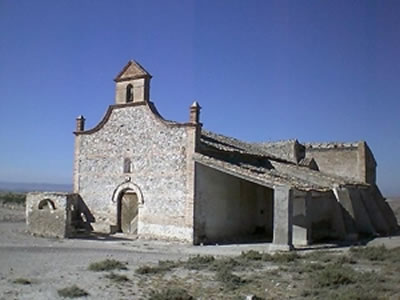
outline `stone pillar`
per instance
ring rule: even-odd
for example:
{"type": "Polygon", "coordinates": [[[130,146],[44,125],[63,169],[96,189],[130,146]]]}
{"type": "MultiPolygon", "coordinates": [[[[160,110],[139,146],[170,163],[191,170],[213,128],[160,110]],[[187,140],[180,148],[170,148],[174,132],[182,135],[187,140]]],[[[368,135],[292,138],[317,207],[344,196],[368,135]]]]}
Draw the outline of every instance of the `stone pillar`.
{"type": "Polygon", "coordinates": [[[200,114],[200,110],[201,108],[197,101],[195,101],[190,107],[190,120],[189,122],[193,124],[199,124],[200,114]]]}
{"type": "Polygon", "coordinates": [[[196,235],[196,229],[197,225],[195,224],[196,212],[196,205],[195,201],[196,189],[196,164],[193,157],[197,150],[199,144],[201,133],[201,125],[199,122],[198,124],[200,107],[196,101],[190,108],[190,120],[191,126],[187,126],[187,135],[186,158],[186,177],[187,199],[185,205],[185,226],[192,230],[192,244],[198,244],[198,239],[196,235]]]}
{"type": "Polygon", "coordinates": [[[81,115],[76,118],[76,129],[74,135],[75,133],[74,152],[74,157],[73,178],[73,189],[74,193],[79,193],[80,185],[79,186],[80,168],[80,161],[79,163],[80,155],[80,149],[81,137],[80,133],[84,131],[85,122],[85,118],[81,115]]]}
{"type": "Polygon", "coordinates": [[[81,115],[76,118],[76,132],[79,132],[84,131],[85,122],[85,118],[81,115]]]}
{"type": "Polygon", "coordinates": [[[296,192],[293,201],[293,243],[296,245],[307,245],[311,244],[311,230],[310,209],[309,204],[310,206],[312,195],[310,191],[306,192],[296,192]]]}
{"type": "Polygon", "coordinates": [[[287,186],[279,186],[274,188],[274,202],[273,243],[271,246],[271,250],[290,250],[293,248],[292,239],[292,232],[293,196],[293,191],[287,186]]]}

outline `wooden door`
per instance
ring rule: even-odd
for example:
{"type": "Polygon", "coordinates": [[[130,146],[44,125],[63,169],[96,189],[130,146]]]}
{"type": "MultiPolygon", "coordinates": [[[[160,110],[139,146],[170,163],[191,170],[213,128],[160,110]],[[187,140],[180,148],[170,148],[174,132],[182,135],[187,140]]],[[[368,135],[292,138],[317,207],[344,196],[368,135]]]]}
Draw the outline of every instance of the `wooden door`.
{"type": "Polygon", "coordinates": [[[137,234],[138,211],[138,198],[135,192],[127,191],[122,195],[121,200],[120,210],[121,208],[121,232],[129,234],[137,234]]]}

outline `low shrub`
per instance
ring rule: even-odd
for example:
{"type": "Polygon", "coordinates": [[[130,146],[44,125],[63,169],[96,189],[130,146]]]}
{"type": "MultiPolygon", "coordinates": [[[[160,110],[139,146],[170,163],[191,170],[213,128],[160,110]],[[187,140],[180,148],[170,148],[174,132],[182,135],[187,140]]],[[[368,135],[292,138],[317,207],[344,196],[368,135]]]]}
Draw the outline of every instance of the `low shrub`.
{"type": "Polygon", "coordinates": [[[24,278],[17,278],[13,280],[13,283],[18,284],[25,285],[29,285],[33,283],[28,279],[24,278]]]}
{"type": "Polygon", "coordinates": [[[176,268],[180,266],[181,264],[181,262],[179,261],[176,262],[171,260],[160,260],[158,263],[159,267],[170,270],[174,268],[176,268]]]}
{"type": "Polygon", "coordinates": [[[91,271],[97,271],[95,272],[104,271],[121,270],[125,270],[127,269],[126,265],[127,264],[114,259],[105,259],[105,260],[97,262],[91,263],[88,268],[91,271]]]}
{"type": "Polygon", "coordinates": [[[262,258],[263,261],[266,261],[278,263],[287,263],[292,262],[300,258],[300,256],[295,252],[279,252],[272,255],[267,253],[263,253],[262,258]]]}
{"type": "Polygon", "coordinates": [[[302,258],[308,260],[321,262],[326,263],[331,262],[335,255],[327,251],[312,251],[302,256],[302,258]]]}
{"type": "Polygon", "coordinates": [[[380,295],[373,290],[367,290],[359,286],[351,286],[349,287],[343,288],[329,292],[326,298],[330,299],[345,300],[371,300],[386,299],[379,296],[380,295]]]}
{"type": "Polygon", "coordinates": [[[226,288],[231,289],[236,289],[246,281],[242,279],[242,278],[232,273],[232,270],[229,268],[222,268],[216,271],[216,280],[217,280],[223,284],[226,288]]]}
{"type": "Polygon", "coordinates": [[[257,261],[262,260],[263,256],[263,253],[254,250],[250,250],[245,252],[242,251],[240,257],[242,259],[250,261],[257,261]]]}
{"type": "Polygon", "coordinates": [[[180,262],[176,262],[168,260],[164,261],[159,261],[157,266],[152,266],[144,265],[136,269],[136,273],[141,275],[146,274],[153,274],[165,272],[172,270],[174,268],[178,267],[180,264],[180,262]]]}
{"type": "Polygon", "coordinates": [[[114,282],[119,283],[127,282],[130,281],[128,277],[125,275],[118,274],[111,272],[111,273],[106,275],[105,277],[109,279],[114,282]]]}
{"type": "Polygon", "coordinates": [[[198,255],[191,257],[184,263],[185,268],[198,270],[207,268],[210,264],[214,263],[215,259],[214,256],[207,255],[203,256],[198,255]]]}
{"type": "Polygon", "coordinates": [[[144,265],[139,267],[135,270],[136,273],[141,275],[150,274],[154,274],[159,273],[165,271],[156,266],[153,267],[153,266],[144,265]]]}
{"type": "Polygon", "coordinates": [[[58,290],[58,295],[65,298],[74,298],[88,296],[89,294],[89,293],[75,285],[72,285],[74,286],[64,288],[58,290]]]}
{"type": "Polygon", "coordinates": [[[354,247],[350,248],[350,253],[352,258],[357,259],[362,259],[372,261],[379,261],[398,262],[398,258],[400,254],[400,248],[387,249],[383,244],[382,246],[376,247],[354,247]]]}
{"type": "MultiPolygon", "coordinates": [[[[322,270],[325,267],[321,264],[319,263],[315,263],[303,262],[298,264],[297,264],[293,267],[290,269],[292,273],[293,272],[300,274],[309,273],[322,270]]],[[[288,271],[287,268],[286,271],[288,271]]]]}
{"type": "Polygon", "coordinates": [[[193,300],[194,298],[188,292],[188,291],[182,288],[172,287],[173,288],[168,288],[156,291],[152,290],[146,299],[151,300],[193,300]]]}
{"type": "Polygon", "coordinates": [[[213,271],[217,271],[223,268],[227,268],[232,270],[237,267],[240,266],[246,267],[249,265],[241,260],[240,260],[229,257],[230,258],[223,258],[214,260],[212,264],[209,267],[209,269],[213,271]]]}
{"type": "Polygon", "coordinates": [[[341,265],[330,264],[327,265],[321,270],[311,273],[311,277],[312,285],[317,288],[330,287],[336,287],[350,284],[355,282],[356,272],[352,268],[341,265]]]}
{"type": "Polygon", "coordinates": [[[335,256],[331,259],[331,263],[336,264],[355,264],[358,262],[352,258],[345,255],[338,255],[340,256],[335,256]]]}
{"type": "Polygon", "coordinates": [[[6,193],[0,193],[0,202],[4,203],[2,204],[7,204],[24,205],[26,201],[26,194],[22,193],[16,193],[8,192],[6,193]]]}

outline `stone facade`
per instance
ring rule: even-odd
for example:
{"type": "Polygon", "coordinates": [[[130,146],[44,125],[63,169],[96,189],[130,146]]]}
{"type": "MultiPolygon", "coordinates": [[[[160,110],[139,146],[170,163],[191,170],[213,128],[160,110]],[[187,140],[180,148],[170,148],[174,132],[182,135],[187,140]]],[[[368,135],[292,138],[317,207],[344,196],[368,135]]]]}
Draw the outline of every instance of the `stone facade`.
{"type": "Polygon", "coordinates": [[[116,78],[116,104],[111,106],[102,121],[95,128],[85,131],[77,126],[75,146],[74,190],[79,193],[90,208],[97,221],[92,225],[96,231],[113,232],[121,230],[119,222],[119,203],[121,195],[127,191],[133,191],[138,197],[137,234],[142,237],[172,239],[193,242],[193,182],[194,178],[191,158],[195,150],[197,127],[195,123],[179,124],[162,119],[155,108],[154,104],[149,101],[149,82],[151,77],[137,62],[130,62],[116,78]]]}
{"type": "Polygon", "coordinates": [[[187,181],[192,179],[187,172],[187,160],[193,150],[189,142],[189,137],[194,129],[192,125],[182,126],[166,123],[155,115],[147,103],[113,108],[108,119],[102,128],[98,130],[78,133],[76,143],[79,150],[76,154],[77,166],[75,171],[76,183],[76,189],[91,209],[96,218],[95,229],[106,232],[117,226],[117,199],[115,193],[120,186],[125,185],[128,189],[131,184],[140,196],[138,227],[138,234],[144,236],[177,238],[183,240],[191,240],[192,234],[192,228],[185,218],[186,207],[189,203],[190,192],[187,188],[187,181]],[[124,172],[124,159],[130,159],[132,169],[128,172],[124,172]]]}

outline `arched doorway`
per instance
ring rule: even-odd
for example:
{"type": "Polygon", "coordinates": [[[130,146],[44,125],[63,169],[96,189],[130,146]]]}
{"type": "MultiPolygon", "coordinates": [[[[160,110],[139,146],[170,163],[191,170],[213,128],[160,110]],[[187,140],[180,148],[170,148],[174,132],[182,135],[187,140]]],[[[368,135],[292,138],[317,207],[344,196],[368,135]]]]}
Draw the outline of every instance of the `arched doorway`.
{"type": "Polygon", "coordinates": [[[128,189],[120,192],[117,202],[118,210],[117,208],[118,214],[118,231],[128,234],[138,234],[138,220],[139,204],[138,197],[137,193],[132,190],[128,189]]]}

